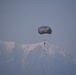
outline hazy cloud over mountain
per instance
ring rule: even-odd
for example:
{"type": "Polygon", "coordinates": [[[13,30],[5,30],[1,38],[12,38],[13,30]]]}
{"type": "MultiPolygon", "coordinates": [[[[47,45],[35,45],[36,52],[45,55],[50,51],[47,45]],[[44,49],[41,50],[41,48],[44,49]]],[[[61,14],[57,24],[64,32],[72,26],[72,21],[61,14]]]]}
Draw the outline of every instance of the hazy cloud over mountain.
{"type": "Polygon", "coordinates": [[[0,0],[0,75],[76,75],[76,0],[0,0]],[[38,28],[42,26],[47,26],[51,28],[52,32],[51,34],[46,34],[40,35],[38,32],[38,28]],[[45,44],[43,40],[47,40],[45,44]]]}
{"type": "Polygon", "coordinates": [[[26,75],[24,74],[29,75],[33,74],[36,75],[34,74],[39,75],[39,74],[42,75],[47,75],[45,74],[50,75],[50,74],[54,75],[58,74],[60,75],[64,75],[65,73],[65,75],[69,74],[67,75],[73,75],[71,74],[75,75],[76,73],[75,71],[76,67],[76,58],[73,58],[69,53],[67,50],[57,46],[53,45],[52,45],[48,42],[47,41],[40,42],[32,44],[22,44],[18,46],[16,46],[16,42],[6,41],[0,41],[0,74],[3,75],[7,75],[5,74],[10,75],[8,74],[13,75],[13,74],[16,75],[26,75]],[[44,43],[44,42],[45,42],[45,46],[44,43]]]}

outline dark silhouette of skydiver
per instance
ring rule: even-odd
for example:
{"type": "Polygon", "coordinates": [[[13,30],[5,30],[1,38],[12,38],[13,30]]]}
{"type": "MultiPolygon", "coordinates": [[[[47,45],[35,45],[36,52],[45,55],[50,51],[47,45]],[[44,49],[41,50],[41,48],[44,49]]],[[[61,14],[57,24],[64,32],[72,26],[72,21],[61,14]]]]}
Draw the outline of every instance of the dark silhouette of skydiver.
{"type": "MultiPolygon", "coordinates": [[[[44,45],[45,47],[45,43],[44,41],[44,45]]],[[[45,49],[44,50],[45,52],[45,49]]]]}
{"type": "Polygon", "coordinates": [[[44,41],[44,45],[45,47],[45,43],[44,41]]]}

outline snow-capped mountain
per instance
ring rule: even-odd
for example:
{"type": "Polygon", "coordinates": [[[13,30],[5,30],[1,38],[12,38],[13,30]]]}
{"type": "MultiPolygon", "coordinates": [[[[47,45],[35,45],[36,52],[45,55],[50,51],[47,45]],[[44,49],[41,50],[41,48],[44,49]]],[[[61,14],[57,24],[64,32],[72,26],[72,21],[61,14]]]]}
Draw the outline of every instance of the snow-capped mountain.
{"type": "Polygon", "coordinates": [[[35,48],[38,48],[36,47],[41,46],[45,52],[46,52],[50,55],[53,54],[54,55],[58,48],[58,52],[64,56],[65,56],[69,53],[66,51],[66,49],[59,48],[58,46],[50,45],[51,44],[46,41],[42,41],[44,42],[41,42],[33,44],[22,44],[21,46],[23,50],[24,48],[25,54],[27,54],[31,51],[35,50],[35,48]]]}
{"type": "Polygon", "coordinates": [[[76,75],[76,58],[74,58],[71,56],[67,50],[57,46],[53,45],[52,46],[49,42],[45,41],[40,42],[32,44],[21,44],[18,46],[17,47],[16,42],[6,42],[0,41],[0,75],[76,75]]]}

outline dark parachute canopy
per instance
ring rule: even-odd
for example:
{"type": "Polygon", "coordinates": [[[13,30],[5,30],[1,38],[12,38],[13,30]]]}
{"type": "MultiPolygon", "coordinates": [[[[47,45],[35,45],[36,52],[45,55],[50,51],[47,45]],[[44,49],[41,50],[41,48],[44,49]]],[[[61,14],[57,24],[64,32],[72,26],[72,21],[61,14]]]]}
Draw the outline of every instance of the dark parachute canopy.
{"type": "Polygon", "coordinates": [[[38,28],[38,33],[41,34],[51,34],[52,32],[51,28],[47,26],[42,26],[38,28]]]}

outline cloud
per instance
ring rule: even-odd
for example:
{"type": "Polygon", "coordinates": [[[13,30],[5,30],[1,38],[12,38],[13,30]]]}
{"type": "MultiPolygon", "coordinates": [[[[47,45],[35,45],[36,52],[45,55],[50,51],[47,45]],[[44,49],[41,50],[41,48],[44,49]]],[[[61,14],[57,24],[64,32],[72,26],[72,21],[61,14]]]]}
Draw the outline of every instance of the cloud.
{"type": "MultiPolygon", "coordinates": [[[[15,42],[9,41],[0,41],[0,46],[4,47],[2,49],[5,53],[7,58],[10,58],[12,51],[13,53],[13,48],[15,48],[15,42]]],[[[0,54],[1,56],[1,52],[2,52],[1,50],[0,54]]]]}
{"type": "Polygon", "coordinates": [[[12,52],[13,54],[13,48],[15,48],[15,42],[9,41],[0,41],[0,57],[2,54],[4,59],[5,57],[5,61],[8,62],[12,62],[13,61],[12,57],[13,58],[12,52]]]}
{"type": "Polygon", "coordinates": [[[9,41],[0,41],[0,45],[2,45],[7,49],[5,50],[10,50],[14,48],[15,46],[15,42],[9,41]]]}
{"type": "MultiPolygon", "coordinates": [[[[22,65],[23,68],[25,64],[25,62],[28,60],[26,59],[28,54],[30,53],[28,52],[35,50],[35,47],[36,49],[39,45],[40,46],[44,49],[41,50],[45,50],[45,54],[46,52],[49,56],[50,54],[52,58],[53,57],[56,56],[56,52],[65,57],[67,56],[65,55],[69,55],[68,54],[67,50],[57,46],[53,45],[52,46],[49,42],[45,41],[41,42],[40,42],[32,44],[21,44],[19,48],[21,47],[21,51],[25,53],[22,54],[22,57],[20,61],[21,61],[22,65]],[[45,42],[45,46],[44,43],[44,42],[45,42]]],[[[8,41],[0,41],[0,45],[4,47],[6,49],[4,50],[3,48],[5,56],[7,64],[8,63],[12,63],[14,60],[15,62],[12,52],[14,52],[13,48],[15,48],[16,44],[16,42],[8,41]],[[5,50],[6,50],[6,51],[5,52],[5,50]]],[[[73,58],[72,60],[75,65],[76,63],[76,58],[73,58]]],[[[41,56],[42,57],[44,57],[44,53],[42,51],[41,56]]],[[[2,53],[0,50],[0,57],[2,53]]],[[[65,59],[65,61],[63,60],[65,63],[66,61],[65,59]]],[[[28,65],[28,62],[27,63],[28,65]]]]}
{"type": "Polygon", "coordinates": [[[26,51],[27,55],[31,50],[33,50],[38,46],[44,46],[42,44],[44,43],[42,42],[38,43],[30,44],[21,44],[22,50],[23,48],[25,53],[26,51]]]}
{"type": "MultiPolygon", "coordinates": [[[[34,48],[38,48],[36,47],[40,46],[44,49],[42,50],[46,50],[44,51],[51,55],[55,55],[56,49],[59,49],[59,47],[54,45],[51,45],[49,42],[45,41],[42,42],[40,42],[32,44],[22,44],[20,45],[21,47],[24,51],[25,55],[26,55],[31,51],[36,49],[34,48]],[[44,43],[44,42],[45,42],[45,46],[44,43]]],[[[3,45],[8,52],[11,53],[12,49],[15,48],[16,44],[15,46],[15,42],[9,41],[0,41],[0,44],[3,45]]],[[[66,50],[64,48],[64,50],[60,48],[60,49],[59,53],[63,55],[64,56],[66,56],[68,54],[66,50]]],[[[1,55],[1,51],[0,53],[1,55]]]]}
{"type": "Polygon", "coordinates": [[[52,54],[56,53],[55,52],[55,47],[53,45],[49,45],[51,44],[46,41],[46,43],[45,41],[42,42],[31,44],[21,44],[21,48],[25,51],[23,52],[27,54],[26,55],[31,51],[35,49],[36,47],[40,46],[44,49],[42,50],[46,50],[44,51],[51,55],[52,54]],[[44,42],[45,42],[45,46],[44,43],[44,42]]]}

